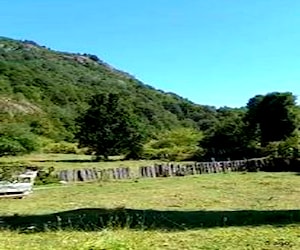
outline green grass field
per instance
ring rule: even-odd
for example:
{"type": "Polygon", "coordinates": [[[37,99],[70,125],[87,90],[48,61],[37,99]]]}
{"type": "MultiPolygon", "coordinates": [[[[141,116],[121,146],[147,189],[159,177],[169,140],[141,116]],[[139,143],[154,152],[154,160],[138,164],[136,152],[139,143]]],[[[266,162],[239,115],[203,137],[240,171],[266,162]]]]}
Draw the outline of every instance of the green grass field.
{"type": "Polygon", "coordinates": [[[37,186],[31,195],[21,200],[7,199],[0,199],[0,249],[82,249],[86,250],[107,249],[300,249],[300,176],[295,173],[242,173],[216,174],[182,177],[99,182],[95,183],[42,186],[37,186]]]}
{"type": "Polygon", "coordinates": [[[29,154],[29,155],[18,157],[4,157],[0,158],[0,164],[7,165],[11,164],[18,165],[30,165],[44,167],[53,167],[57,170],[68,169],[95,168],[93,167],[100,168],[106,168],[127,167],[136,168],[142,166],[153,165],[154,163],[158,163],[158,161],[143,160],[135,161],[129,161],[131,160],[125,161],[117,160],[117,157],[110,157],[111,160],[106,162],[98,162],[92,161],[92,157],[89,155],[64,154],[29,154]]]}

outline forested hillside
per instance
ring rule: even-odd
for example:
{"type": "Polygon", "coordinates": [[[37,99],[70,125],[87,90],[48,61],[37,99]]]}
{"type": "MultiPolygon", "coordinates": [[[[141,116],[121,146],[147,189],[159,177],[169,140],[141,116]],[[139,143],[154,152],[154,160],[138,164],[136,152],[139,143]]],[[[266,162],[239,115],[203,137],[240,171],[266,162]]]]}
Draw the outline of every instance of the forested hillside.
{"type": "MultiPolygon", "coordinates": [[[[263,115],[257,116],[253,115],[256,111],[250,104],[244,108],[237,109],[225,108],[217,109],[213,107],[195,104],[175,94],[163,92],[141,82],[129,74],[115,69],[101,60],[96,55],[59,52],[41,46],[32,41],[18,41],[1,37],[0,42],[0,142],[0,155],[11,154],[15,152],[30,152],[49,142],[78,142],[78,133],[81,129],[78,120],[89,108],[93,96],[107,94],[115,94],[119,99],[125,111],[135,119],[138,127],[142,128],[143,142],[150,157],[154,155],[166,156],[172,154],[166,148],[172,148],[173,152],[187,156],[195,155],[199,157],[237,157],[256,154],[261,144],[260,128],[269,127],[262,120],[263,115]],[[20,142],[30,145],[25,149],[18,149],[20,142]],[[246,135],[244,131],[248,129],[254,133],[246,135]],[[42,141],[38,146],[35,141],[42,141]]],[[[291,136],[297,139],[296,133],[299,126],[297,118],[299,110],[291,93],[285,93],[282,101],[288,100],[287,105],[289,110],[287,114],[282,111],[282,119],[288,117],[294,121],[288,127],[280,126],[287,132],[279,135],[274,141],[284,140],[291,136]],[[295,116],[291,116],[291,111],[295,116]]],[[[264,147],[274,138],[266,138],[264,147]]],[[[263,139],[269,135],[263,134],[263,139]]],[[[279,133],[280,129],[274,132],[279,133]]]]}
{"type": "Polygon", "coordinates": [[[0,38],[0,101],[1,109],[12,114],[17,113],[29,114],[34,121],[36,128],[40,129],[39,133],[49,136],[56,140],[73,140],[76,128],[74,121],[78,114],[84,110],[90,97],[96,93],[118,93],[124,98],[133,111],[146,126],[149,133],[181,126],[193,127],[207,130],[216,117],[216,109],[209,107],[196,105],[174,94],[162,92],[142,83],[128,74],[117,70],[102,62],[97,56],[86,54],[82,55],[78,54],[56,52],[29,41],[17,41],[4,38],[0,38]]]}

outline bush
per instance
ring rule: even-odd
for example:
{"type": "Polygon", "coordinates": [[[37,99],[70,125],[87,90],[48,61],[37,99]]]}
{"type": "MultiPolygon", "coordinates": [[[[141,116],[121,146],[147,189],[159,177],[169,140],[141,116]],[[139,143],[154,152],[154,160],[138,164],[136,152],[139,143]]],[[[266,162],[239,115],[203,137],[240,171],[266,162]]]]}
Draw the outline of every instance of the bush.
{"type": "Polygon", "coordinates": [[[171,148],[151,149],[152,148],[145,149],[144,154],[144,158],[152,160],[157,160],[157,159],[161,160],[180,161],[191,159],[196,152],[196,149],[194,149],[187,147],[169,147],[171,148]]]}
{"type": "Polygon", "coordinates": [[[27,168],[23,167],[18,166],[20,165],[15,164],[14,165],[0,166],[0,180],[11,180],[14,178],[12,177],[22,173],[27,168]]]}
{"type": "Polygon", "coordinates": [[[144,146],[144,151],[143,156],[147,159],[158,159],[165,160],[178,161],[190,159],[196,154],[202,152],[201,148],[198,146],[199,142],[202,138],[202,133],[198,131],[188,128],[179,128],[157,136],[157,139],[151,141],[144,146]]]}
{"type": "Polygon", "coordinates": [[[50,184],[59,183],[59,178],[54,173],[54,167],[49,167],[51,168],[40,170],[39,171],[37,177],[35,180],[35,185],[43,185],[50,184]]]}
{"type": "Polygon", "coordinates": [[[39,150],[40,146],[39,139],[35,134],[31,133],[29,127],[23,126],[19,124],[5,124],[0,126],[0,156],[9,155],[17,155],[26,154],[39,150]]]}
{"type": "Polygon", "coordinates": [[[284,158],[295,158],[299,157],[299,140],[297,135],[289,137],[285,140],[276,142],[272,142],[268,143],[268,145],[262,149],[264,155],[268,156],[284,158]]]}
{"type": "Polygon", "coordinates": [[[2,136],[0,139],[0,156],[9,155],[16,155],[21,154],[26,152],[26,150],[18,141],[8,137],[2,136]]]}
{"type": "Polygon", "coordinates": [[[79,151],[76,143],[60,142],[58,143],[50,143],[43,148],[43,151],[46,153],[53,153],[70,154],[75,154],[79,153],[79,151]]]}

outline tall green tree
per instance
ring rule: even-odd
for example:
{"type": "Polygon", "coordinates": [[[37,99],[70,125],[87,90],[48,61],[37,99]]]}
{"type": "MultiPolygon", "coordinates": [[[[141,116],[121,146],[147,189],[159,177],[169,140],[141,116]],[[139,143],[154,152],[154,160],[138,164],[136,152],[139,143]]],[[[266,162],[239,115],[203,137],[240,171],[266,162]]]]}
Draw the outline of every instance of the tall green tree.
{"type": "Polygon", "coordinates": [[[296,102],[296,97],[292,93],[288,92],[281,93],[277,92],[273,92],[264,96],[256,96],[250,99],[247,105],[248,111],[247,110],[246,120],[248,124],[249,134],[259,137],[262,146],[264,146],[271,142],[280,141],[284,140],[293,134],[297,127],[296,102]]]}
{"type": "Polygon", "coordinates": [[[234,159],[240,159],[244,157],[248,157],[250,154],[246,140],[245,135],[245,125],[243,119],[245,112],[243,109],[234,109],[225,107],[217,110],[218,116],[218,120],[212,129],[211,133],[204,138],[199,144],[205,149],[205,154],[204,159],[209,160],[212,158],[219,159],[225,159],[229,158],[234,159]]]}
{"type": "Polygon", "coordinates": [[[142,142],[143,138],[141,130],[135,117],[130,111],[125,102],[116,94],[97,94],[89,102],[90,106],[87,111],[78,121],[80,127],[77,136],[79,140],[79,146],[89,148],[99,158],[107,159],[109,155],[124,154],[129,154],[133,157],[137,157],[142,147],[142,142]]]}

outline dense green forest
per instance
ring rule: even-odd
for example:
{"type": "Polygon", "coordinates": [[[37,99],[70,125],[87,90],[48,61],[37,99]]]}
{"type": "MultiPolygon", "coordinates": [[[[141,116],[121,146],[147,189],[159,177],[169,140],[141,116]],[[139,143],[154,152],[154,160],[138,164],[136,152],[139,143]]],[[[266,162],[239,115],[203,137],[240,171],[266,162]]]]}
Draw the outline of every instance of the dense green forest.
{"type": "Polygon", "coordinates": [[[300,109],[297,105],[295,96],[291,93],[272,93],[250,97],[249,102],[240,108],[218,108],[196,104],[173,93],[166,93],[143,83],[129,74],[116,69],[104,62],[95,55],[58,52],[39,45],[32,41],[21,41],[0,37],[0,155],[19,154],[29,153],[33,151],[56,152],[80,152],[107,156],[107,154],[126,154],[136,158],[159,158],[171,160],[198,159],[219,159],[253,157],[271,154],[290,156],[297,156],[299,149],[299,119],[300,109]],[[122,138],[128,138],[127,142],[122,138]]]}

